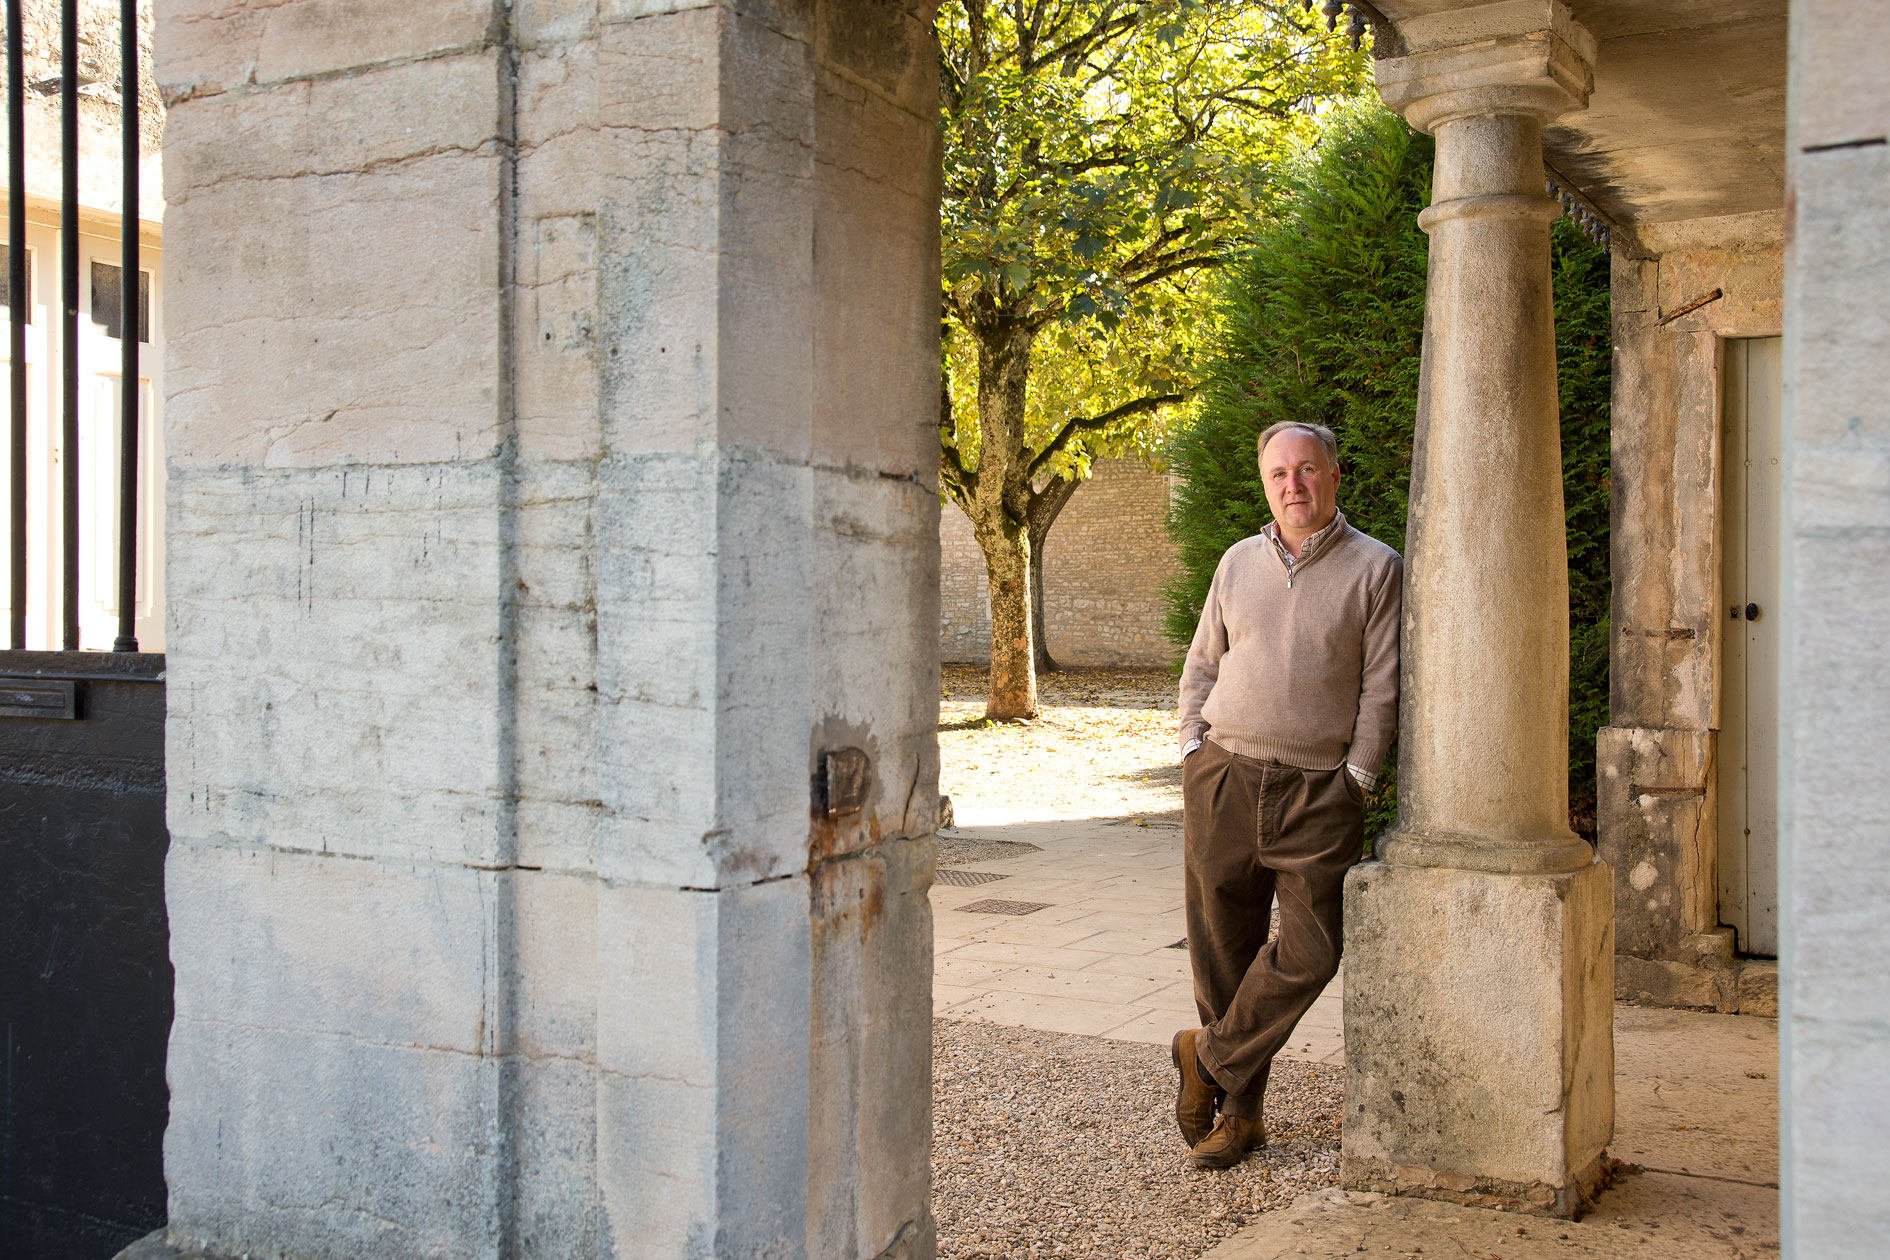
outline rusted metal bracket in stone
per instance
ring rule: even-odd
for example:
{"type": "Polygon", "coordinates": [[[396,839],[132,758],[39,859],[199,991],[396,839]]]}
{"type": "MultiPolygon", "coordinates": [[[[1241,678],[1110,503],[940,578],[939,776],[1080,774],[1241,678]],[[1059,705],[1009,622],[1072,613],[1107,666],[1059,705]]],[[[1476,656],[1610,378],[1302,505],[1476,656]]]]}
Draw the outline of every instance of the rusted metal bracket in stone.
{"type": "Polygon", "coordinates": [[[814,804],[817,812],[831,819],[859,812],[865,804],[871,772],[871,763],[868,754],[855,746],[823,750],[815,778],[814,789],[814,804]]]}
{"type": "MultiPolygon", "coordinates": [[[[1326,18],[1328,31],[1335,31],[1340,17],[1349,15],[1347,32],[1354,50],[1360,47],[1365,32],[1369,29],[1377,30],[1378,14],[1366,5],[1348,0],[1324,0],[1321,11],[1326,18]]],[[[1312,9],[1315,0],[1301,0],[1301,7],[1306,10],[1312,9]]]]}
{"type": "Polygon", "coordinates": [[[1605,247],[1611,245],[1614,226],[1590,201],[1575,190],[1571,182],[1553,168],[1545,165],[1548,175],[1545,191],[1562,205],[1565,214],[1574,220],[1579,228],[1595,242],[1605,247]]]}
{"type": "MultiPolygon", "coordinates": [[[[1707,293],[1684,304],[1670,312],[1657,312],[1656,327],[1663,327],[1677,320],[1683,316],[1721,299],[1724,295],[1722,289],[1716,287],[1707,293]]],[[[1747,606],[1757,608],[1755,604],[1747,606]]]]}

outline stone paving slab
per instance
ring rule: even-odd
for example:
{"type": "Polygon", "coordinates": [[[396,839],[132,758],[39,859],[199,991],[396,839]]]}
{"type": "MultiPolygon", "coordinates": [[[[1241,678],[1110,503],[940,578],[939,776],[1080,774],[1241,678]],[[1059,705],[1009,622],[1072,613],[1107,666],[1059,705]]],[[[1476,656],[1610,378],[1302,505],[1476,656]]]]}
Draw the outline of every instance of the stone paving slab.
{"type": "MultiPolygon", "coordinates": [[[[968,862],[963,867],[1003,877],[969,888],[935,883],[935,1013],[953,1018],[979,1018],[1052,1032],[1100,1035],[1119,1040],[1166,1045],[1177,1029],[1195,1022],[1186,950],[1172,948],[1186,933],[1182,904],[1181,836],[1178,815],[1171,813],[1143,817],[1141,826],[1110,818],[980,822],[943,833],[964,841],[1023,841],[1038,851],[968,862]],[[963,907],[987,900],[1042,902],[1046,908],[1016,918],[967,912],[963,907]]],[[[1343,1043],[1338,1002],[1341,985],[1335,980],[1306,1018],[1281,1056],[1313,1062],[1342,1063],[1343,1043]]],[[[1006,819],[1003,812],[989,808],[974,817],[1006,819]]]]}
{"type": "Polygon", "coordinates": [[[1578,1223],[1413,1199],[1331,1190],[1300,1197],[1290,1208],[1271,1213],[1205,1254],[1202,1260],[1285,1260],[1304,1257],[1471,1257],[1475,1260],[1610,1260],[1643,1256],[1647,1260],[1750,1260],[1779,1254],[1777,1189],[1702,1178],[1648,1173],[1626,1178],[1606,1192],[1599,1207],[1578,1223]]]}
{"type": "Polygon", "coordinates": [[[1616,1138],[1610,1149],[1617,1158],[1655,1170],[1776,1184],[1779,1175],[1777,1022],[1767,1018],[1616,1005],[1616,1138]]]}

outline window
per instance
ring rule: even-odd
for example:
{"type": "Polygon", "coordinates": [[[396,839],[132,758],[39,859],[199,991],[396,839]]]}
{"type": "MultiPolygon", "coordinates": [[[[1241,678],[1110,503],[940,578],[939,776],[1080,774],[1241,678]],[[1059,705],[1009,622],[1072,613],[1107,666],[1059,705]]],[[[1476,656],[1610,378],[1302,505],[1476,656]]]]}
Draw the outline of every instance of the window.
{"type": "MultiPolygon", "coordinates": [[[[94,261],[91,265],[91,321],[104,328],[108,337],[117,338],[122,336],[121,322],[120,267],[94,261]]],[[[139,341],[149,344],[149,289],[150,273],[140,270],[139,275],[138,310],[139,341]]]]}

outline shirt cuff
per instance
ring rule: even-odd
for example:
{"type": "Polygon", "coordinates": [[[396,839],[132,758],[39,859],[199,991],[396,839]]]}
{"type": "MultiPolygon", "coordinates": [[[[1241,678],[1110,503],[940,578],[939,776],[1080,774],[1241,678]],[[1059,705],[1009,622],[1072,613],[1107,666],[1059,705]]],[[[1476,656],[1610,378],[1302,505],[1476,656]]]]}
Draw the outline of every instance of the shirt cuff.
{"type": "Polygon", "coordinates": [[[1369,793],[1377,788],[1377,776],[1347,762],[1346,769],[1365,792],[1369,793]]]}
{"type": "Polygon", "coordinates": [[[1181,755],[1184,760],[1189,755],[1201,747],[1203,741],[1199,738],[1192,738],[1184,744],[1181,755]]]}

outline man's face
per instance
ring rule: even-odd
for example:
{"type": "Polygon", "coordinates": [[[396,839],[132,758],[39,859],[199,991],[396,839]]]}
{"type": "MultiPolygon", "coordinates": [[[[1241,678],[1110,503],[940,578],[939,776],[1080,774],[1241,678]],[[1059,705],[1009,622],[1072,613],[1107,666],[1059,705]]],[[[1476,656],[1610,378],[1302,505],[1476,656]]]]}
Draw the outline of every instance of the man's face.
{"type": "Polygon", "coordinates": [[[1282,528],[1296,537],[1306,537],[1328,524],[1334,516],[1340,475],[1337,465],[1328,458],[1322,442],[1310,433],[1289,429],[1276,434],[1267,444],[1259,461],[1269,509],[1282,528]]]}

